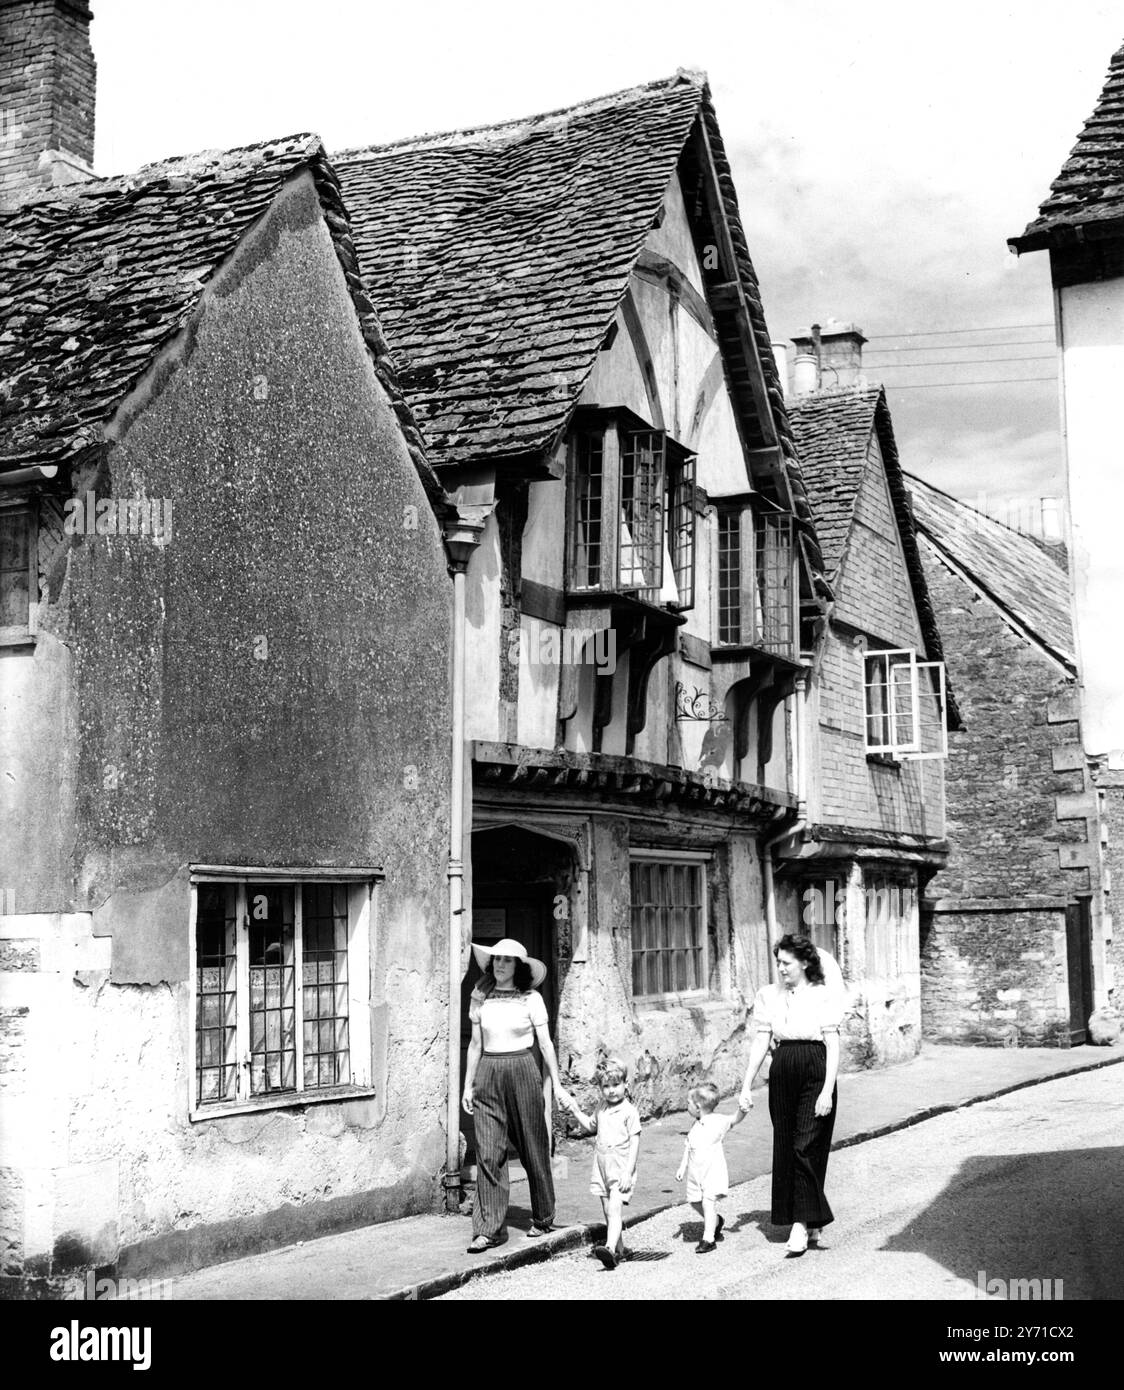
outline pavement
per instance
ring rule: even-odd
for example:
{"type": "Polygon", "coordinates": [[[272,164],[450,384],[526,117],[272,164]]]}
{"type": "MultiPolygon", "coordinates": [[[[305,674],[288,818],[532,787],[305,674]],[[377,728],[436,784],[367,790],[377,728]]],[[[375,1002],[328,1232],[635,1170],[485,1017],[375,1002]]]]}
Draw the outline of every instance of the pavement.
{"type": "MultiPolygon", "coordinates": [[[[536,1262],[590,1242],[603,1223],[599,1202],[589,1191],[592,1139],[566,1139],[559,1145],[555,1165],[558,1229],[540,1240],[525,1236],[530,1219],[525,1178],[512,1183],[508,1242],[484,1256],[466,1254],[472,1224],[466,1215],[424,1214],[350,1231],[217,1265],[163,1282],[161,1297],[168,1300],[433,1299],[476,1277],[536,1262]]],[[[1057,1078],[1124,1062],[1124,1046],[1036,1049],[976,1048],[926,1044],[913,1060],[888,1068],[841,1075],[834,1149],[845,1148],[1002,1095],[1057,1078]]],[[[629,1226],[684,1202],[684,1189],[673,1181],[691,1118],[683,1111],[644,1123],[637,1186],[625,1223],[629,1226]]],[[[728,1136],[725,1146],[731,1184],[746,1183],[770,1171],[772,1135],[764,1089],[757,1089],[753,1111],[728,1136]]],[[[718,1108],[733,1110],[732,1097],[718,1108]]]]}

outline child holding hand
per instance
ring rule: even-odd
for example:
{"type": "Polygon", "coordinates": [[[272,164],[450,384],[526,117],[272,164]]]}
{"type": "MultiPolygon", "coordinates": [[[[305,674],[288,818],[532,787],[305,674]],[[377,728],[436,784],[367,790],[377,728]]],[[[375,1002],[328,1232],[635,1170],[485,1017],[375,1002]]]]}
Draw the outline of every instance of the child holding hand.
{"type": "Polygon", "coordinates": [[[635,1185],[641,1129],[639,1110],[628,1098],[626,1065],[617,1058],[608,1058],[596,1076],[603,1100],[595,1115],[588,1116],[573,1102],[571,1112],[586,1131],[597,1135],[591,1179],[591,1192],[600,1197],[606,1222],[605,1245],[593,1247],[593,1253],[608,1270],[613,1270],[626,1255],[622,1240],[623,1206],[629,1203],[635,1185]]]}
{"type": "Polygon", "coordinates": [[[718,1212],[718,1200],[728,1194],[728,1172],[723,1146],[725,1134],[745,1117],[747,1110],[740,1104],[735,1115],[716,1114],[719,1095],[717,1087],[711,1083],[702,1083],[688,1092],[688,1109],[695,1121],[687,1136],[683,1158],[676,1175],[677,1182],[687,1178],[687,1199],[703,1219],[703,1235],[695,1250],[697,1254],[711,1253],[722,1236],[723,1218],[718,1212]]]}

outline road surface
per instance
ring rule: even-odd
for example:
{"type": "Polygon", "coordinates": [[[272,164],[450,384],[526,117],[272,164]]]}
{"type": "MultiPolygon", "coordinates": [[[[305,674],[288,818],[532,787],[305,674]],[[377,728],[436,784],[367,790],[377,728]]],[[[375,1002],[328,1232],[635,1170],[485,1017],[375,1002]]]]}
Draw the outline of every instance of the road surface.
{"type": "Polygon", "coordinates": [[[1011,1292],[1011,1280],[1050,1280],[1049,1292],[1066,1300],[1124,1299],[1124,1068],[1110,1067],[1037,1085],[832,1154],[826,1189],[837,1216],[818,1249],[799,1257],[786,1256],[787,1231],[769,1224],[769,1178],[736,1186],[724,1203],[727,1236],[712,1255],[695,1255],[702,1224],[688,1205],[663,1212],[625,1232],[637,1258],[608,1272],[583,1249],[530,1267],[480,1278],[444,1296],[447,1301],[528,1300],[976,1299],[1011,1292]]]}

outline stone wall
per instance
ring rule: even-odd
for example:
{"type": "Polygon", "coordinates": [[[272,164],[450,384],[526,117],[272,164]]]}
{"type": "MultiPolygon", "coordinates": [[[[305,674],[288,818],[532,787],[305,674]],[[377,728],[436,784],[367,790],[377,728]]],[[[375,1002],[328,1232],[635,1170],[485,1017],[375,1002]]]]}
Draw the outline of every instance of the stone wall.
{"type": "Polygon", "coordinates": [[[947,821],[951,851],[946,866],[928,885],[922,953],[924,1030],[927,1038],[1010,1045],[1066,1045],[1069,1028],[1064,904],[1090,888],[1090,828],[1082,813],[1087,794],[1073,681],[1061,665],[1012,628],[994,604],[948,568],[926,538],[918,537],[926,576],[940,620],[950,683],[958,701],[966,728],[950,735],[946,775],[947,821]]]}

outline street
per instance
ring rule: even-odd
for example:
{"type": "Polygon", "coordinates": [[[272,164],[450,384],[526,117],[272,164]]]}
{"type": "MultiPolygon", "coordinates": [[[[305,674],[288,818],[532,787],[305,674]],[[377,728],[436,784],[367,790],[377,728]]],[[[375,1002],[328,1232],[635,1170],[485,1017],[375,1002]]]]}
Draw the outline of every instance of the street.
{"type": "MultiPolygon", "coordinates": [[[[769,1226],[769,1177],[735,1186],[723,1205],[727,1224],[724,1241],[712,1255],[695,1255],[701,1222],[687,1205],[665,1211],[625,1232],[635,1258],[612,1271],[604,1271],[585,1249],[522,1269],[476,1280],[444,1296],[447,1300],[964,1299],[999,1296],[995,1281],[1048,1280],[1053,1298],[1100,1301],[1124,1297],[1124,1255],[1116,1235],[1124,1226],[1124,1074],[1115,1066],[1034,1086],[835,1153],[828,1169],[827,1191],[837,1217],[818,1248],[801,1257],[786,1257],[786,1231],[769,1226]]],[[[768,1126],[767,1110],[760,1102],[745,1124],[768,1126]]],[[[641,1181],[661,1181],[662,1174],[644,1173],[641,1154],[641,1181]]]]}

